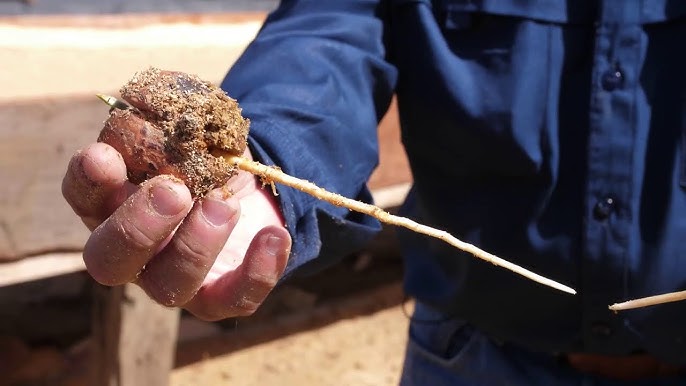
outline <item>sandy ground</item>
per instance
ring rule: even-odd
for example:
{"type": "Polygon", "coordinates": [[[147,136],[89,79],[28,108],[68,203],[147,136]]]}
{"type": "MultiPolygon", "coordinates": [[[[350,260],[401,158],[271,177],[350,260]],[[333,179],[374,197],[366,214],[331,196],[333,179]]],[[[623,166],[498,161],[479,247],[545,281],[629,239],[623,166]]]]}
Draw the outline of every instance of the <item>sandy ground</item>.
{"type": "Polygon", "coordinates": [[[176,369],[172,373],[170,386],[218,385],[247,386],[258,385],[341,385],[374,386],[397,385],[401,371],[408,325],[408,320],[399,305],[368,315],[339,321],[318,329],[306,331],[224,355],[219,356],[176,369]]]}

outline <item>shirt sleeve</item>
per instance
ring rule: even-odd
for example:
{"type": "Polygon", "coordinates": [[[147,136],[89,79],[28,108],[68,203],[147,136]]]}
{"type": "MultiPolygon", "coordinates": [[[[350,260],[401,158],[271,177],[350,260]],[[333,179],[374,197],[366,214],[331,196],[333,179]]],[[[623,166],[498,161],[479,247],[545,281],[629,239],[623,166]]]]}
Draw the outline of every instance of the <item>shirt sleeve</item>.
{"type": "MultiPolygon", "coordinates": [[[[384,26],[380,1],[304,1],[285,1],[270,15],[254,40],[230,70],[222,85],[229,95],[238,100],[245,116],[251,120],[249,144],[255,158],[265,164],[277,165],[288,174],[309,180],[326,189],[359,200],[370,201],[371,196],[365,184],[378,162],[377,124],[387,109],[395,86],[396,69],[386,61],[383,40],[384,26]]],[[[284,277],[318,270],[361,247],[380,227],[376,220],[321,201],[288,187],[277,185],[280,203],[293,243],[290,259],[284,277]]]]}

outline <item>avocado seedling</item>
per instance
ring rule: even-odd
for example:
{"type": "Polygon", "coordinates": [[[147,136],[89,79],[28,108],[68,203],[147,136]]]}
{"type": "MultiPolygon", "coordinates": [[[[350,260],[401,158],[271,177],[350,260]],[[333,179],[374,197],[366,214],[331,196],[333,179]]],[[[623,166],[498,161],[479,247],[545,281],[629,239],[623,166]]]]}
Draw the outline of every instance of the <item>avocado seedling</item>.
{"type": "Polygon", "coordinates": [[[371,216],[384,223],[402,227],[440,240],[493,264],[507,269],[541,284],[572,294],[576,293],[574,289],[542,276],[460,240],[445,231],[424,225],[407,218],[391,214],[376,206],[350,199],[323,189],[311,182],[288,175],[276,167],[267,166],[243,157],[247,144],[249,120],[243,117],[237,101],[225,94],[220,88],[191,74],[150,68],[137,74],[119,91],[127,104],[111,96],[98,95],[112,108],[98,139],[112,146],[122,154],[127,167],[130,182],[139,183],[159,174],[170,174],[184,181],[195,198],[201,197],[211,189],[222,186],[241,169],[260,177],[265,185],[281,184],[294,188],[326,202],[371,216]]]}

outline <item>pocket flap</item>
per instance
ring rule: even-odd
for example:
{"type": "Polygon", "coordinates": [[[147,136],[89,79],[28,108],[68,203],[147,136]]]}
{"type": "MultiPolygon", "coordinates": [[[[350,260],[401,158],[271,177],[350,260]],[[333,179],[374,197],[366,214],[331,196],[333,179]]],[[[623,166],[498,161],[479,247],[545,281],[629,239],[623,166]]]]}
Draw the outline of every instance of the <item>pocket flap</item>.
{"type": "Polygon", "coordinates": [[[554,23],[593,23],[597,9],[596,2],[588,0],[574,0],[570,1],[560,0],[530,0],[526,1],[516,0],[436,0],[434,6],[452,13],[480,13],[504,16],[509,16],[554,23]]]}

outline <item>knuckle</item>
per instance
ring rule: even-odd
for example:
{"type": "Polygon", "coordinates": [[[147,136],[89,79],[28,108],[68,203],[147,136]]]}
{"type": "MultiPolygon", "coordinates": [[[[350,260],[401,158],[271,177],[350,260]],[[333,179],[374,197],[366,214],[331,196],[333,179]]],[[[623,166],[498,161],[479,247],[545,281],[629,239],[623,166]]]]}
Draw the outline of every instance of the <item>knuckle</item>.
{"type": "Polygon", "coordinates": [[[93,244],[94,237],[90,237],[86,244],[83,253],[83,258],[88,274],[97,282],[106,286],[114,286],[123,284],[127,282],[116,269],[118,260],[117,256],[103,251],[93,244]]]}
{"type": "Polygon", "coordinates": [[[87,270],[90,276],[97,282],[102,285],[107,286],[115,286],[125,284],[129,282],[128,278],[126,279],[123,278],[118,274],[107,269],[107,267],[103,265],[93,266],[87,266],[87,270]]]}
{"type": "Polygon", "coordinates": [[[172,246],[177,254],[182,258],[181,261],[189,268],[193,268],[197,270],[206,270],[210,265],[209,260],[213,259],[215,254],[211,248],[187,235],[178,234],[172,241],[172,246]]]}
{"type": "Polygon", "coordinates": [[[129,247],[137,250],[150,251],[158,244],[159,240],[155,237],[149,234],[150,230],[145,229],[132,220],[127,216],[120,216],[115,219],[114,230],[120,235],[122,239],[126,241],[129,247]]]}
{"type": "Polygon", "coordinates": [[[165,268],[155,267],[154,264],[151,268],[143,270],[139,278],[138,283],[146,292],[151,299],[163,306],[168,307],[181,307],[190,301],[198,290],[199,283],[197,283],[193,280],[186,280],[178,277],[170,278],[169,271],[165,268]]]}
{"type": "Polygon", "coordinates": [[[166,285],[165,284],[164,280],[153,280],[145,280],[145,290],[149,297],[159,304],[165,307],[177,307],[183,305],[186,301],[186,299],[181,297],[180,291],[175,290],[166,285]]]}
{"type": "Polygon", "coordinates": [[[256,301],[248,297],[243,296],[238,298],[236,302],[233,304],[233,308],[234,312],[237,316],[251,316],[257,311],[261,304],[261,301],[256,301]]]}
{"type": "Polygon", "coordinates": [[[254,272],[248,272],[247,277],[251,287],[253,291],[259,293],[264,296],[276,286],[278,280],[275,276],[269,275],[265,275],[261,273],[252,271],[254,272]]]}

